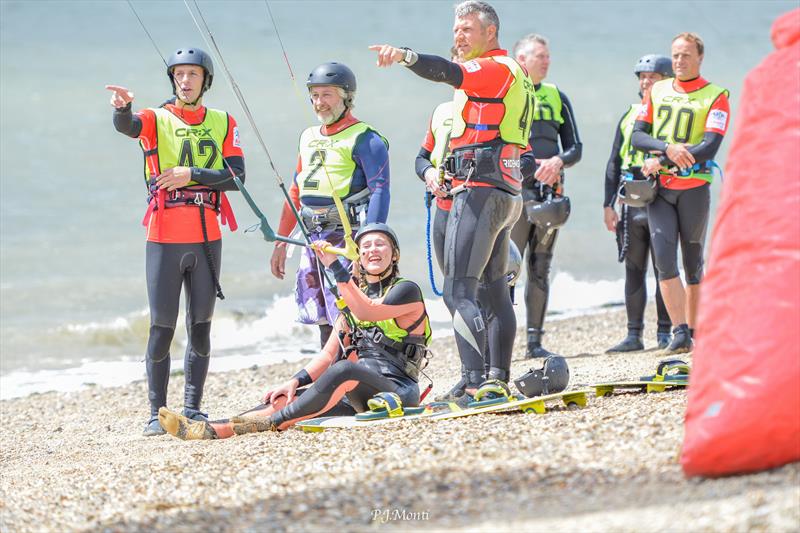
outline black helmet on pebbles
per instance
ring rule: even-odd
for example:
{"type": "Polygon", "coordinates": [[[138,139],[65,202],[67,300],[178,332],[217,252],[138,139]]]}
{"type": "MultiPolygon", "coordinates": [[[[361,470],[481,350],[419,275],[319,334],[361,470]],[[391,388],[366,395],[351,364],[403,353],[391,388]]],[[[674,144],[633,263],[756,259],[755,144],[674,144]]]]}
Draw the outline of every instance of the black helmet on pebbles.
{"type": "Polygon", "coordinates": [[[396,251],[399,252],[400,248],[399,245],[399,241],[394,231],[385,223],[371,223],[365,225],[358,230],[354,238],[356,245],[366,234],[378,232],[387,235],[390,239],[396,251]]]}
{"type": "Polygon", "coordinates": [[[175,92],[173,72],[174,67],[181,65],[197,65],[204,69],[204,81],[201,95],[212,86],[214,71],[212,59],[206,52],[199,48],[193,47],[181,47],[174,52],[169,58],[167,62],[167,73],[175,92]]]}
{"type": "Polygon", "coordinates": [[[536,369],[532,368],[522,376],[514,381],[515,385],[520,392],[528,398],[561,392],[567,389],[569,382],[569,369],[565,358],[558,356],[551,356],[546,358],[541,369],[536,369]]]}
{"type": "Polygon", "coordinates": [[[657,73],[667,77],[674,77],[672,66],[672,62],[670,58],[666,56],[657,54],[648,54],[640,58],[637,63],[634,70],[635,75],[638,79],[639,74],[643,72],[648,72],[657,73]]]}

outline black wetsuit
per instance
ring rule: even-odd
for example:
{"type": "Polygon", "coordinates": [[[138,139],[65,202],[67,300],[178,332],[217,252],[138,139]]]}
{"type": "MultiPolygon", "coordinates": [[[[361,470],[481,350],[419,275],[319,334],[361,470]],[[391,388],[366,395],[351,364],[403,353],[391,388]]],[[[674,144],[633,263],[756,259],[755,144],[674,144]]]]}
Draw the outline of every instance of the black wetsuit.
{"type": "MultiPolygon", "coordinates": [[[[184,410],[190,417],[199,411],[211,353],[210,331],[217,293],[217,282],[220,274],[222,242],[218,239],[204,243],[179,243],[147,242],[145,264],[150,317],[150,327],[146,353],[146,364],[151,421],[157,418],[159,408],[167,404],[167,390],[170,372],[170,347],[174,334],[179,308],[181,287],[185,288],[187,343],[184,364],[185,379],[184,410]]],[[[191,179],[215,191],[237,191],[231,172],[235,173],[241,180],[245,180],[244,159],[239,156],[224,157],[224,169],[191,168],[191,179]]],[[[113,120],[116,130],[132,138],[139,138],[143,125],[141,119],[132,113],[130,104],[124,108],[115,110],[113,120]]],[[[165,104],[175,102],[169,99],[165,104]]]]}
{"type": "MultiPolygon", "coordinates": [[[[660,187],[656,199],[647,207],[652,240],[659,280],[669,280],[679,276],[677,249],[680,241],[686,283],[692,285],[699,284],[702,279],[704,262],[703,252],[710,211],[710,185],[707,183],[698,187],[680,190],[660,187]]],[[[713,132],[705,132],[702,141],[695,145],[687,146],[688,150],[695,158],[696,164],[704,163],[715,156],[724,136],[713,132]]],[[[632,145],[637,149],[647,151],[654,150],[659,151],[664,150],[664,142],[650,136],[651,125],[645,122],[636,120],[632,137],[632,145]]],[[[673,163],[663,154],[660,159],[665,166],[673,163]]]]}
{"type": "MultiPolygon", "coordinates": [[[[500,178],[493,186],[469,186],[455,196],[447,222],[444,242],[443,265],[445,278],[443,292],[445,303],[452,314],[456,341],[463,366],[466,370],[467,387],[476,387],[486,378],[508,381],[513,344],[516,331],[516,321],[506,281],[509,235],[511,226],[522,211],[522,200],[516,189],[504,187],[500,178]],[[492,326],[489,375],[485,376],[483,355],[487,341],[487,327],[478,304],[478,290],[480,280],[486,285],[486,298],[480,301],[498,318],[492,321],[492,326]]],[[[421,54],[409,70],[428,80],[447,83],[457,89],[464,87],[481,69],[469,69],[440,57],[421,54]]],[[[497,134],[493,139],[466,146],[452,138],[450,147],[457,156],[461,149],[474,150],[475,175],[471,178],[477,182],[492,183],[491,176],[500,169],[480,163],[480,153],[505,149],[497,134]]],[[[504,53],[500,51],[490,51],[469,63],[476,65],[482,61],[491,61],[490,56],[504,53]]],[[[494,86],[492,94],[476,94],[468,97],[500,97],[494,86]]],[[[467,124],[466,133],[471,128],[484,126],[467,124]]]]}
{"type": "MultiPolygon", "coordinates": [[[[656,273],[655,258],[650,246],[650,234],[646,207],[633,207],[623,204],[621,216],[617,226],[617,236],[620,260],[625,262],[625,301],[628,323],[628,332],[640,338],[644,328],[644,317],[647,300],[646,280],[648,256],[650,256],[656,273]]],[[[622,132],[622,121],[630,114],[629,110],[623,116],[617,126],[610,156],[606,168],[603,207],[614,208],[617,192],[622,175],[620,151],[624,140],[622,132]]],[[[661,295],[660,286],[656,285],[657,332],[668,335],[671,328],[671,321],[661,295]]]]}
{"type": "MultiPolygon", "coordinates": [[[[523,213],[516,222],[511,232],[511,238],[524,256],[527,247],[527,279],[525,289],[526,313],[529,344],[540,344],[549,296],[549,276],[554,250],[558,235],[558,230],[543,230],[530,223],[523,213]]],[[[558,90],[561,101],[561,122],[547,117],[535,118],[531,128],[530,143],[536,159],[542,160],[557,156],[563,161],[565,169],[581,160],[582,147],[570,102],[565,94],[558,90]]],[[[530,199],[542,201],[537,180],[527,178],[523,184],[523,198],[526,202],[530,199]]],[[[541,84],[536,84],[537,91],[541,88],[541,84]]]]}
{"type": "MultiPolygon", "coordinates": [[[[279,411],[271,415],[270,420],[278,427],[284,426],[294,420],[316,416],[350,415],[368,410],[367,401],[379,392],[394,392],[399,396],[404,406],[418,406],[420,399],[420,393],[417,381],[406,373],[400,360],[384,351],[366,346],[357,350],[358,360],[354,362],[350,360],[340,360],[334,363],[319,376],[298,399],[279,411]],[[358,384],[350,389],[343,398],[343,384],[354,381],[358,384]]],[[[419,302],[424,302],[421,290],[415,283],[408,280],[403,280],[387,288],[388,282],[369,284],[366,293],[372,299],[378,298],[386,292],[382,304],[392,306],[403,305],[419,302]]],[[[311,378],[306,374],[298,378],[302,385],[308,384],[311,378]]]]}
{"type": "MultiPolygon", "coordinates": [[[[659,280],[678,278],[677,246],[680,241],[686,281],[689,285],[699,284],[703,275],[703,251],[709,217],[710,201],[710,183],[690,188],[670,188],[663,186],[666,177],[662,176],[657,198],[648,206],[649,222],[659,280]]],[[[661,153],[660,162],[665,167],[675,166],[665,153],[668,142],[652,135],[652,124],[646,120],[637,120],[634,125],[631,141],[633,147],[640,151],[661,153]]],[[[726,111],[723,130],[719,133],[706,128],[699,143],[685,145],[697,165],[703,165],[714,158],[722,143],[728,115],[726,111]]],[[[672,84],[688,88],[688,94],[698,89],[689,88],[693,83],[706,81],[701,78],[682,81],[676,79],[672,84]]],[[[722,102],[728,110],[727,91],[723,91],[717,98],[712,106],[722,102]]],[[[704,172],[711,172],[707,167],[704,172]]]]}

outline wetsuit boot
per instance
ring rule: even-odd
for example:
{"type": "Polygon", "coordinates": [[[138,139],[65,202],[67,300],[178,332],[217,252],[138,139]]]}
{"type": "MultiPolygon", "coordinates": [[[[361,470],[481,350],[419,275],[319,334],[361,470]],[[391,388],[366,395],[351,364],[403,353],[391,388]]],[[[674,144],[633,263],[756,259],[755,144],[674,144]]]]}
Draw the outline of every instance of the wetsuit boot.
{"type": "Polygon", "coordinates": [[[689,352],[693,349],[693,344],[690,331],[687,324],[682,324],[673,328],[673,337],[671,342],[667,348],[665,353],[670,355],[689,352]]]}
{"type": "Polygon", "coordinates": [[[482,370],[475,370],[471,371],[465,370],[462,379],[464,383],[463,387],[459,396],[452,397],[443,401],[453,402],[460,406],[463,409],[468,408],[468,404],[475,400],[472,394],[468,393],[466,389],[473,389],[477,390],[484,381],[484,375],[482,370]]]}
{"type": "Polygon", "coordinates": [[[170,370],[170,358],[168,354],[160,361],[153,361],[148,355],[146,359],[146,367],[148,383],[148,394],[151,410],[151,416],[143,432],[143,436],[157,436],[166,434],[166,432],[159,423],[158,416],[158,411],[160,407],[166,406],[167,392],[167,388],[170,370]]]}
{"type": "Polygon", "coordinates": [[[461,379],[446,393],[438,396],[434,398],[434,401],[441,402],[446,402],[453,401],[464,395],[464,391],[467,383],[466,370],[462,364],[461,373],[461,379]]]}
{"type": "Polygon", "coordinates": [[[541,344],[541,339],[544,333],[543,329],[529,328],[528,330],[527,349],[525,357],[526,359],[537,358],[546,358],[555,355],[555,354],[543,348],[541,344]]]}
{"type": "Polygon", "coordinates": [[[668,327],[665,331],[661,330],[660,326],[657,333],[657,337],[658,349],[664,350],[668,347],[672,340],[672,336],[668,327]]]}
{"type": "Polygon", "coordinates": [[[184,359],[184,371],[185,379],[183,416],[193,421],[207,421],[207,414],[200,411],[201,402],[203,395],[204,385],[208,372],[210,360],[210,329],[211,321],[192,324],[188,327],[190,341],[188,345],[184,359]]]}
{"type": "Polygon", "coordinates": [[[629,328],[626,338],[614,346],[605,351],[608,353],[623,353],[643,350],[644,348],[642,333],[642,329],[629,328]]]}

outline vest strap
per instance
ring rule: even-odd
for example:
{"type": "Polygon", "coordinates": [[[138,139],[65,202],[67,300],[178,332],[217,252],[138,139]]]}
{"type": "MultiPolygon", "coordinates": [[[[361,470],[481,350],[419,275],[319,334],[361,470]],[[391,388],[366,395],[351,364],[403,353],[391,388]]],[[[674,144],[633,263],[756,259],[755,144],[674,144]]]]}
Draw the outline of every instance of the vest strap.
{"type": "Polygon", "coordinates": [[[468,101],[480,103],[502,103],[504,102],[503,98],[478,97],[474,96],[468,96],[467,97],[468,101]]]}
{"type": "Polygon", "coordinates": [[[488,131],[499,130],[500,126],[496,124],[485,124],[469,123],[465,123],[466,127],[479,131],[488,131]]]}

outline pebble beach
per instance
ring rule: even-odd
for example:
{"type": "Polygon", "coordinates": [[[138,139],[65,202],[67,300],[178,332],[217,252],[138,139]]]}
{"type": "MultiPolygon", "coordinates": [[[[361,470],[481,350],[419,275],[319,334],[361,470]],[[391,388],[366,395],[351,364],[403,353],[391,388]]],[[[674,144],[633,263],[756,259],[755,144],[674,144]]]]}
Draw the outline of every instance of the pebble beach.
{"type": "MultiPolygon", "coordinates": [[[[796,531],[800,526],[800,463],[764,472],[718,479],[684,479],[678,460],[682,441],[686,392],[618,393],[609,399],[590,396],[587,408],[575,410],[556,405],[545,414],[486,414],[436,422],[422,420],[312,434],[297,430],[247,435],[224,440],[184,442],[170,436],[147,438],[140,436],[147,417],[145,382],[114,388],[91,387],[75,393],[46,393],[0,402],[0,531],[366,531],[387,530],[546,531],[796,531]]],[[[647,328],[646,351],[608,355],[603,351],[624,336],[624,311],[614,310],[549,323],[546,347],[569,358],[573,388],[653,373],[662,354],[656,349],[654,327],[647,328]]],[[[230,416],[254,406],[266,389],[290,377],[301,365],[285,363],[208,375],[204,404],[212,419],[230,416]]],[[[434,357],[427,371],[436,385],[429,399],[448,390],[457,378],[458,358],[452,337],[433,342],[434,357]]],[[[532,363],[523,359],[523,334],[519,331],[511,375],[520,376],[532,363]]],[[[171,377],[169,407],[181,409],[183,376],[171,377]]],[[[653,308],[649,308],[647,325],[653,324],[653,308]]]]}

